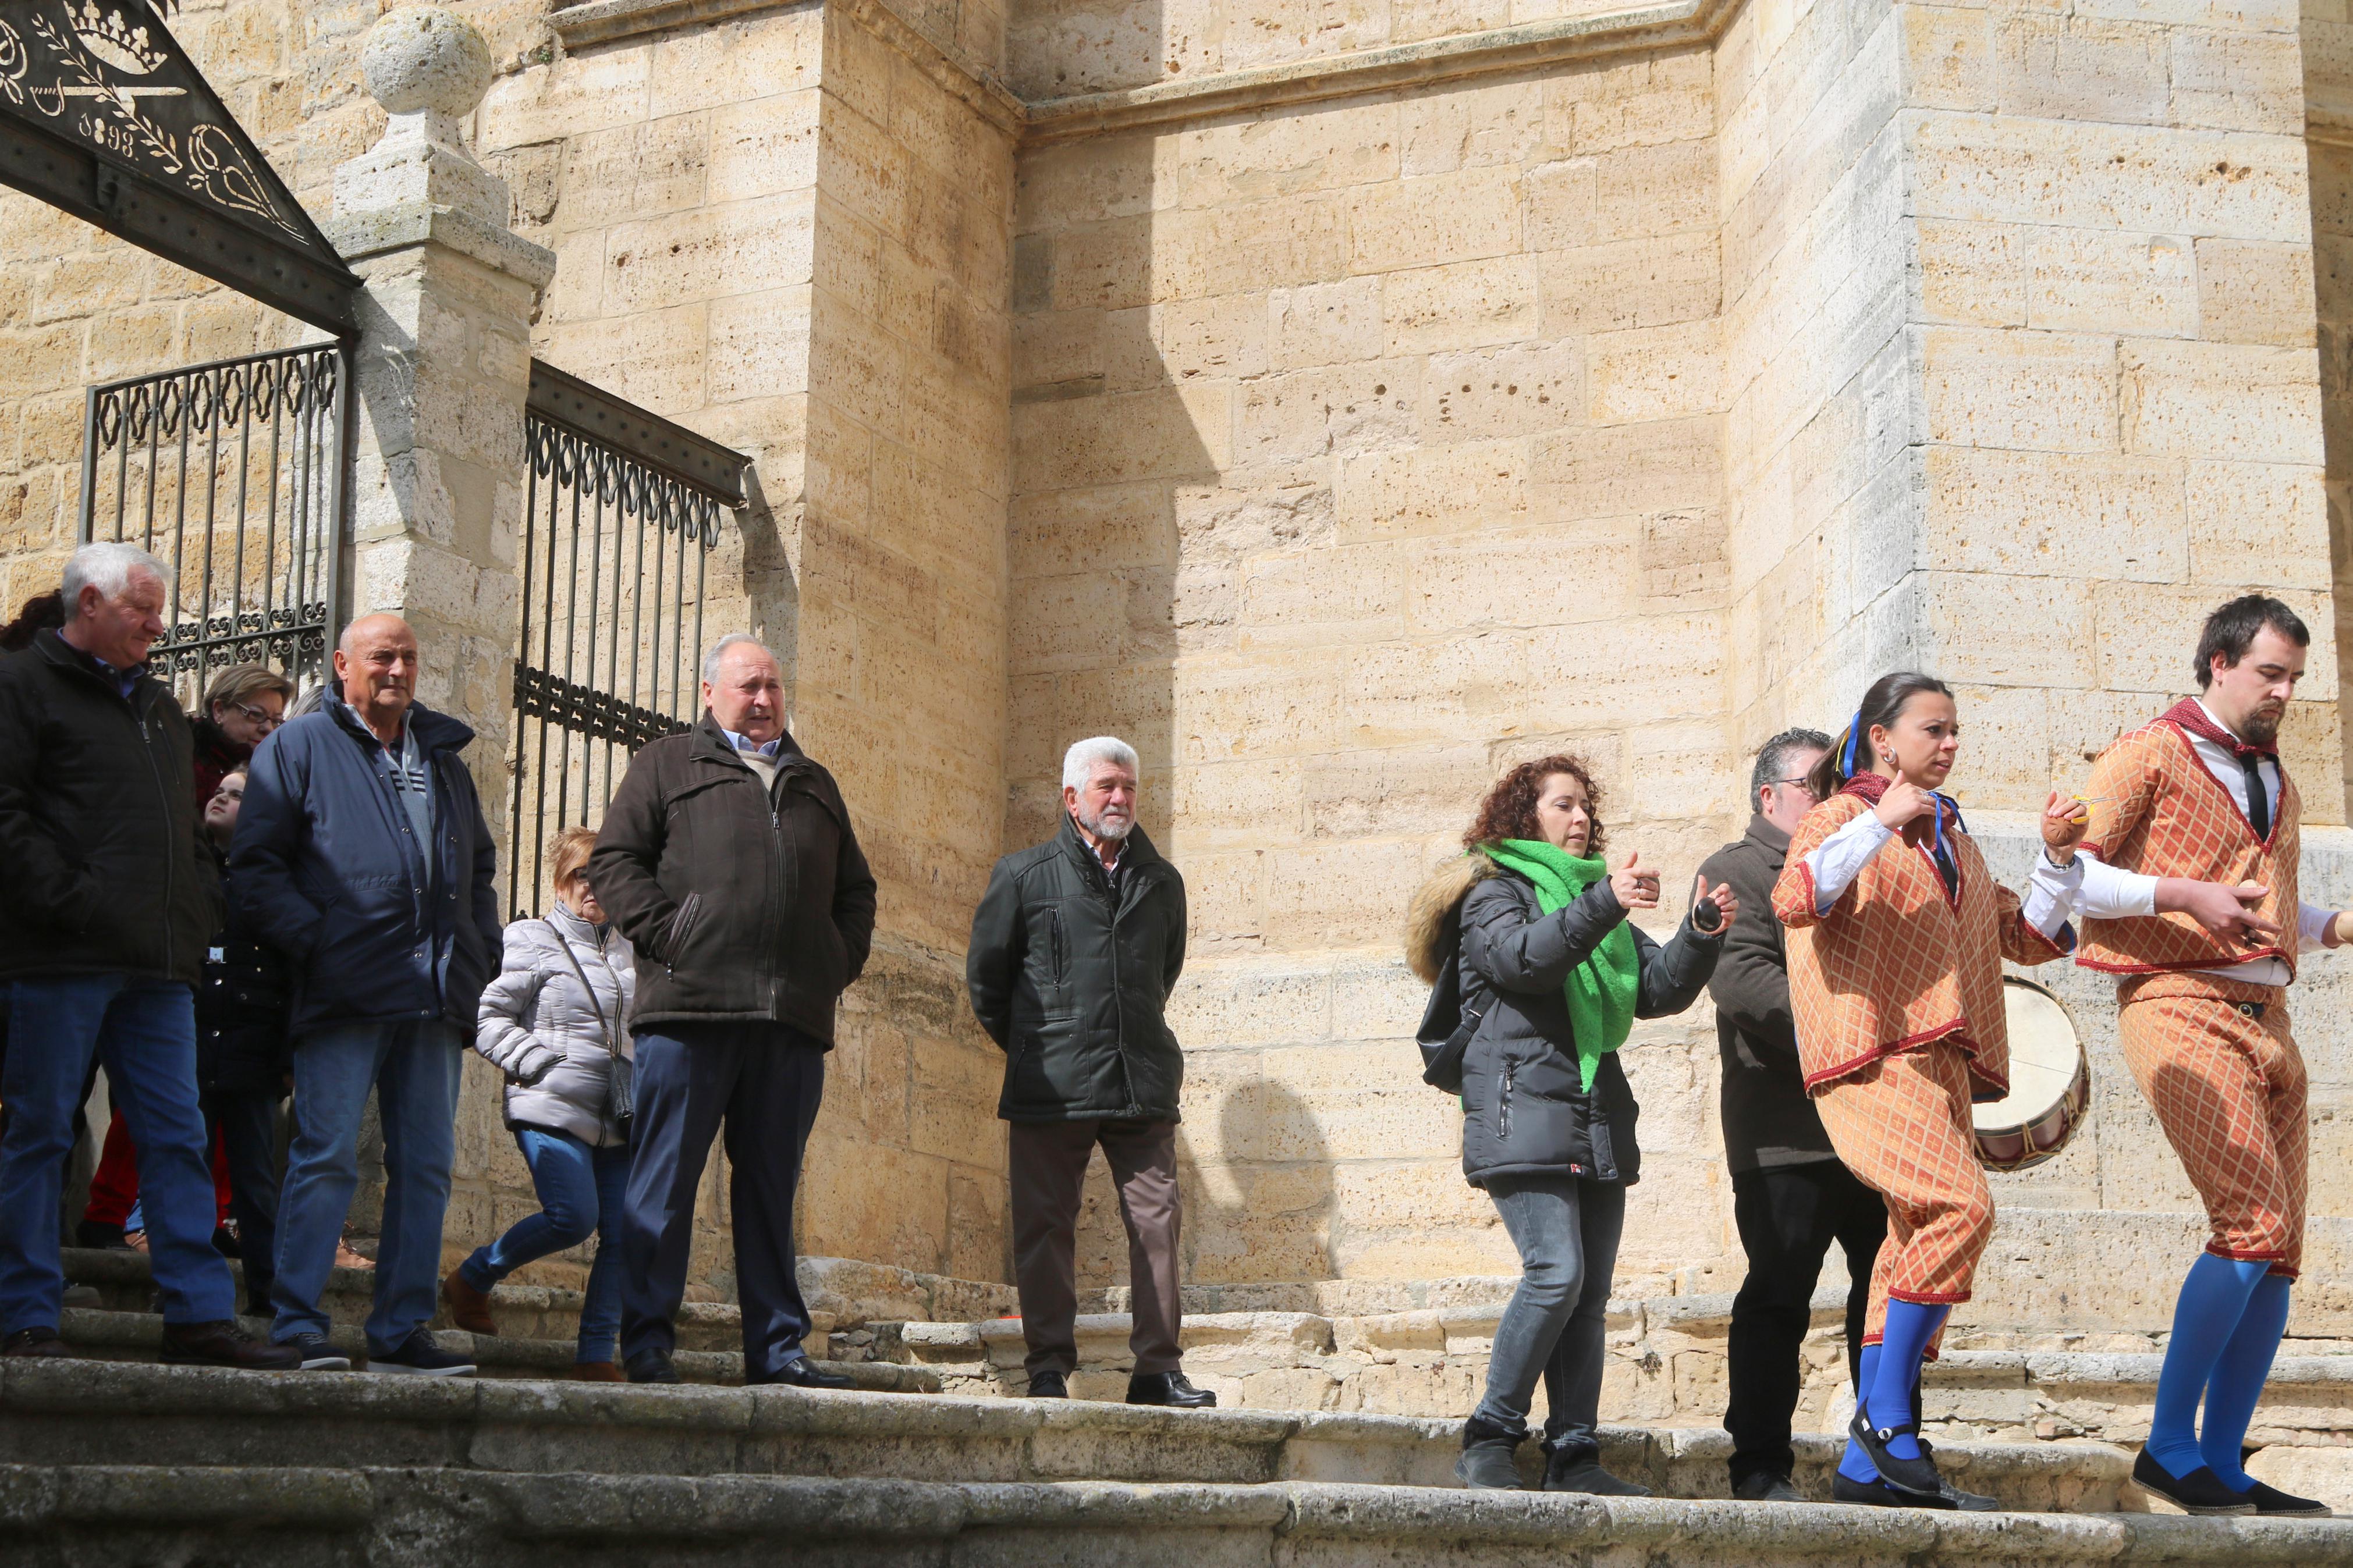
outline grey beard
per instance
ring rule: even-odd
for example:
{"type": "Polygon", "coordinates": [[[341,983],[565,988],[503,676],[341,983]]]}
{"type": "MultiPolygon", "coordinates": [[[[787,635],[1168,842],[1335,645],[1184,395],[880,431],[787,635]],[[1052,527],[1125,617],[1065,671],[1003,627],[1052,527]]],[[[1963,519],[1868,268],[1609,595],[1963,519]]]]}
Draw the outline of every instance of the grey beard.
{"type": "Polygon", "coordinates": [[[1098,837],[1116,842],[1123,842],[1134,826],[1134,817],[1125,817],[1114,825],[1107,825],[1103,816],[1090,816],[1082,808],[1077,816],[1081,826],[1098,837]]]}

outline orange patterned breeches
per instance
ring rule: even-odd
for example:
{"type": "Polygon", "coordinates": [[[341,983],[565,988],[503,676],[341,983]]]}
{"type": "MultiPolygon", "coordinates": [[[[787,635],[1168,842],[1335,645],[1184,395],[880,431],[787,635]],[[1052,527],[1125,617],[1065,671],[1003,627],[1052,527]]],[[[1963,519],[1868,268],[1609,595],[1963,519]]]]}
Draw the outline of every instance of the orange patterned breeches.
{"type": "Polygon", "coordinates": [[[2121,992],[2120,1042],[2126,1063],[2203,1202],[2212,1231],[2206,1250],[2226,1258],[2271,1262],[2272,1272],[2295,1278],[2304,1245],[2308,1183],[2307,1079],[2281,991],[2181,973],[2126,982],[2121,992]],[[2260,1021],[2238,1011],[2237,1002],[2261,1002],[2266,1010],[2260,1021]]]}
{"type": "Polygon", "coordinates": [[[1966,1056],[1957,1045],[1941,1040],[1883,1058],[1862,1072],[1823,1087],[1815,1102],[1840,1158],[1859,1179],[1883,1195],[1889,1211],[1889,1233],[1872,1276],[1865,1344],[1881,1341],[1889,1298],[1931,1305],[1968,1300],[1976,1266],[1990,1238],[1994,1215],[1991,1194],[1977,1155],[1970,1115],[1970,1091],[1966,1056]]]}

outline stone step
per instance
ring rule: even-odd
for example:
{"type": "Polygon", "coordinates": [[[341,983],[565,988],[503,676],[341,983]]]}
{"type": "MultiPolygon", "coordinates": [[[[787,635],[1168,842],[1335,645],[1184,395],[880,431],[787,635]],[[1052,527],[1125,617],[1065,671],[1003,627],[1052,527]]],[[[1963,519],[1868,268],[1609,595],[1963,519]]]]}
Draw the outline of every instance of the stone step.
{"type": "Polygon", "coordinates": [[[1435,1568],[1526,1568],[1526,1564],[1820,1564],[1838,1568],[1988,1568],[1996,1564],[2353,1564],[2353,1522],[1955,1513],[1526,1493],[1476,1493],[1341,1483],[946,1482],[871,1478],[479,1473],[443,1468],[220,1468],[0,1464],[0,1534],[6,1556],[47,1562],[231,1561],[254,1568],[301,1563],[389,1568],[510,1568],[519,1552],[536,1563],[857,1563],[862,1568],[1031,1568],[1039,1563],[1134,1568],[1264,1568],[1265,1564],[1420,1563],[1435,1568]]]}
{"type": "MultiPolygon", "coordinates": [[[[1169,1410],[1092,1402],[937,1396],[922,1400],[781,1388],[649,1388],[549,1381],[430,1379],[353,1373],[272,1374],[92,1361],[36,1363],[0,1363],[0,1463],[39,1465],[452,1467],[479,1471],[596,1471],[617,1475],[796,1474],[943,1481],[1036,1482],[1082,1480],[1250,1484],[1306,1480],[1453,1489],[1460,1422],[1316,1413],[1169,1410]]],[[[1945,1445],[1942,1464],[1956,1481],[2025,1511],[2092,1513],[2144,1508],[2122,1450],[2094,1444],[1945,1445]]],[[[1729,1441],[1722,1433],[1611,1427],[1603,1430],[1603,1459],[1616,1472],[1668,1496],[1694,1500],[1727,1497],[1729,1441]]],[[[1799,1487],[1825,1499],[1840,1445],[1826,1437],[1799,1439],[1799,1487]]],[[[1530,1480],[1540,1475],[1541,1454],[1533,1442],[1520,1455],[1530,1480]]]]}
{"type": "MultiPolygon", "coordinates": [[[[443,1349],[472,1358],[480,1376],[504,1379],[565,1379],[576,1359],[573,1340],[534,1340],[478,1335],[440,1328],[435,1334],[443,1349]]],[[[151,1312],[69,1309],[63,1312],[59,1333],[84,1356],[101,1362],[153,1362],[162,1345],[163,1320],[151,1312]]],[[[938,1392],[942,1381],[930,1368],[871,1363],[828,1363],[828,1370],[851,1378],[858,1388],[878,1393],[924,1394],[938,1392]]],[[[743,1381],[742,1352],[681,1350],[673,1362],[683,1382],[739,1386],[743,1381]]],[[[365,1339],[359,1327],[339,1324],[330,1330],[330,1343],[359,1363],[365,1361],[365,1339]]],[[[268,1337],[269,1323],[264,1319],[245,1319],[242,1326],[258,1337],[268,1337]]]]}

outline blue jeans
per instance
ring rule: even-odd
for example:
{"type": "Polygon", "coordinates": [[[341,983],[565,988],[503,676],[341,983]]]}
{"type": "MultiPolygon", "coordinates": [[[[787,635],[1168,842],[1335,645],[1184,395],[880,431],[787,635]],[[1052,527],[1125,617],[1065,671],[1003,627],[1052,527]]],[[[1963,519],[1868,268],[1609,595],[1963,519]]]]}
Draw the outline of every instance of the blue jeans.
{"type": "Polygon", "coordinates": [[[321,1303],[357,1181],[357,1142],[370,1089],[376,1093],[384,1142],[386,1179],[373,1309],[364,1325],[370,1352],[388,1354],[429,1321],[437,1310],[443,1221],[449,1196],[462,1045],[459,1029],[445,1021],[418,1019],[331,1026],[300,1038],[293,1052],[295,1130],[280,1207],[273,1338],[281,1343],[301,1333],[326,1334],[331,1320],[321,1303]]]}
{"type": "Polygon", "coordinates": [[[1486,1187],[1523,1261],[1523,1275],[1495,1331],[1485,1394],[1473,1415],[1496,1426],[1523,1429],[1539,1374],[1545,1382],[1548,1408],[1544,1437],[1550,1447],[1598,1449],[1598,1409],[1604,1367],[1607,1303],[1625,1216],[1626,1187],[1563,1173],[1490,1178],[1486,1187]]]}
{"type": "Polygon", "coordinates": [[[723,1122],[731,1171],[730,1204],[747,1383],[765,1382],[804,1353],[800,1343],[811,1325],[797,1285],[792,1226],[794,1201],[805,1145],[821,1101],[825,1059],[823,1045],[787,1026],[765,1024],[659,1025],[636,1037],[633,1152],[622,1233],[625,1356],[675,1349],[674,1318],[683,1297],[697,1193],[712,1143],[723,1122]]]}
{"type": "Polygon", "coordinates": [[[234,1284],[226,1261],[212,1245],[216,1202],[208,1147],[195,1085],[195,1038],[192,989],[186,984],[137,984],[120,974],[13,983],[10,998],[10,1039],[0,1079],[6,1124],[0,1135],[0,1335],[58,1325],[63,1288],[58,1226],[62,1167],[71,1148],[94,1055],[107,1070],[111,1100],[121,1109],[137,1150],[138,1171],[149,1222],[149,1254],[166,1322],[189,1323],[226,1321],[234,1314],[234,1284]]]}
{"type": "Polygon", "coordinates": [[[491,1244],[476,1249],[459,1268],[465,1281],[485,1293],[522,1265],[597,1237],[600,1244],[589,1274],[580,1319],[575,1359],[580,1362],[613,1362],[620,1319],[620,1226],[631,1156],[627,1145],[595,1147],[567,1132],[522,1125],[513,1131],[543,1209],[519,1221],[491,1244]]]}

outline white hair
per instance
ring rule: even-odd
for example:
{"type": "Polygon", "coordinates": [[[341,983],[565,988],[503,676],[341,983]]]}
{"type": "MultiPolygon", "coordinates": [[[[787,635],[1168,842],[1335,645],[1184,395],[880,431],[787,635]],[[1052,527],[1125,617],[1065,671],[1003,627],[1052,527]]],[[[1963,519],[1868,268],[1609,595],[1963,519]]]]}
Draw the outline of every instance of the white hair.
{"type": "Polygon", "coordinates": [[[764,653],[781,668],[781,662],[767,646],[751,634],[743,632],[732,632],[722,637],[710,647],[703,659],[702,667],[702,680],[706,684],[715,684],[721,661],[726,650],[735,646],[747,645],[764,653]]]}
{"type": "Polygon", "coordinates": [[[1111,763],[1140,776],[1140,766],[1136,751],[1124,741],[1113,736],[1099,736],[1079,741],[1069,748],[1063,763],[1062,784],[1064,787],[1083,790],[1092,780],[1094,769],[1098,764],[1111,763]]]}
{"type": "Polygon", "coordinates": [[[154,555],[134,545],[119,542],[92,542],[79,547],[65,566],[61,584],[62,605],[69,621],[79,614],[80,594],[85,587],[96,586],[107,601],[120,601],[129,593],[132,574],[142,571],[153,574],[160,585],[169,585],[170,570],[154,555]]]}

